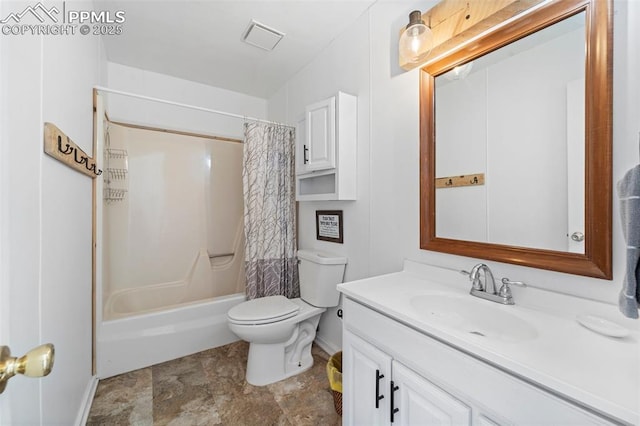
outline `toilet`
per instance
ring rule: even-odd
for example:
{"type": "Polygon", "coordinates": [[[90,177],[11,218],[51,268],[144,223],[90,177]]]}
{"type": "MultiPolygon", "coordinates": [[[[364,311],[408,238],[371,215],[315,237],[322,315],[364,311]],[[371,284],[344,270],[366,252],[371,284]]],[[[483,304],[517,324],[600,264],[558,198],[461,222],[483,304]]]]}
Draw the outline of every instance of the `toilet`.
{"type": "Polygon", "coordinates": [[[245,379],[252,385],[261,386],[276,382],[308,370],[313,364],[311,347],[321,315],[329,307],[334,307],[338,305],[340,295],[335,286],[343,281],[347,258],[316,250],[301,250],[297,251],[301,298],[289,299],[283,296],[269,296],[240,303],[229,310],[227,317],[230,330],[243,340],[249,342],[249,352],[245,379]]]}

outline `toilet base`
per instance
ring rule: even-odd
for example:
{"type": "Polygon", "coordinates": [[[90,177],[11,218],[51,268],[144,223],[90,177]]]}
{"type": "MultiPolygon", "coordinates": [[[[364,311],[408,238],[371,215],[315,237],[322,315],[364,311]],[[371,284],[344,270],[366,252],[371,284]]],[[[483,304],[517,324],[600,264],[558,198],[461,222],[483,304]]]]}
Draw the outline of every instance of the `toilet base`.
{"type": "Polygon", "coordinates": [[[246,374],[247,383],[257,386],[264,386],[293,376],[310,369],[313,365],[313,358],[311,354],[311,347],[316,335],[316,331],[321,315],[317,314],[297,325],[291,338],[286,342],[278,344],[268,344],[250,343],[246,374]]]}

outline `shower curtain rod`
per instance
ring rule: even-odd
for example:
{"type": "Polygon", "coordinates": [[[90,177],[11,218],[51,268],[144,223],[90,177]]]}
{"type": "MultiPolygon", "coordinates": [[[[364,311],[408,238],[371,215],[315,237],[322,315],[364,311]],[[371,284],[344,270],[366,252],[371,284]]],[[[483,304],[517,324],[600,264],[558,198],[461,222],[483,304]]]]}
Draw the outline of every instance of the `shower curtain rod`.
{"type": "Polygon", "coordinates": [[[130,123],[119,121],[110,120],[105,112],[106,119],[109,123],[135,129],[152,131],[194,137],[215,140],[224,142],[243,143],[243,140],[240,139],[214,135],[176,130],[157,127],[152,126],[148,126],[130,123]]]}
{"type": "Polygon", "coordinates": [[[293,128],[294,126],[278,122],[251,117],[246,116],[197,106],[156,98],[108,88],[101,86],[95,86],[92,88],[103,92],[117,94],[130,97],[162,103],[170,105],[212,113],[235,118],[239,118],[245,120],[269,124],[281,125],[286,127],[293,128]]]}

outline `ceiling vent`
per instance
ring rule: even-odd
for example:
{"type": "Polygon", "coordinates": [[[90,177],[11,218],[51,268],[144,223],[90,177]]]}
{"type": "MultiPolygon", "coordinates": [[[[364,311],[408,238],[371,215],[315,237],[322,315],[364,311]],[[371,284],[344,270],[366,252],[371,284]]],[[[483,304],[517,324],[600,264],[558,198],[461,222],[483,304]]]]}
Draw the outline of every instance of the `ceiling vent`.
{"type": "Polygon", "coordinates": [[[283,37],[285,34],[256,21],[252,20],[249,25],[242,38],[242,41],[265,50],[269,51],[273,50],[283,37]]]}

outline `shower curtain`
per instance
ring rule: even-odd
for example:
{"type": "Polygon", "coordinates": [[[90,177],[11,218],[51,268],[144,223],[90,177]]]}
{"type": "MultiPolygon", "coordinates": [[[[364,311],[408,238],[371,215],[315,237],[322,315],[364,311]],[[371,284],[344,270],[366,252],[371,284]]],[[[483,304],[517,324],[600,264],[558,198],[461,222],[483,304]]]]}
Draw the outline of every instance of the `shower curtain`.
{"type": "Polygon", "coordinates": [[[299,297],[299,284],[296,254],[296,235],[294,129],[283,125],[255,123],[245,123],[245,137],[243,159],[243,178],[245,245],[246,293],[248,299],[277,295],[282,295],[289,298],[299,297]]]}

